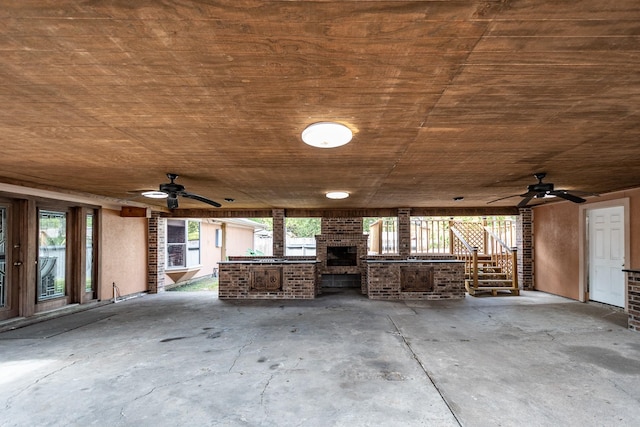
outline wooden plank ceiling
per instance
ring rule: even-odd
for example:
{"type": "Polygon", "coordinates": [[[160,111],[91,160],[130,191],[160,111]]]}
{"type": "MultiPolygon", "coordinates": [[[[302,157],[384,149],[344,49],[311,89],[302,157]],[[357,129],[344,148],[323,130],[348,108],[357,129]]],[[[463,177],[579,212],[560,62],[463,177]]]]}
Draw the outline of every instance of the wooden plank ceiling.
{"type": "MultiPolygon", "coordinates": [[[[118,199],[155,203],[138,195],[139,190],[157,189],[171,171],[188,191],[222,202],[222,209],[332,209],[418,207],[485,207],[493,199],[524,193],[538,171],[559,188],[599,193],[640,186],[640,4],[637,0],[363,1],[50,0],[0,1],[0,182],[93,194],[118,199]],[[353,142],[336,149],[318,149],[303,144],[299,135],[307,125],[320,121],[339,121],[354,130],[353,142]],[[347,200],[328,200],[324,194],[335,189],[352,193],[347,200]]],[[[209,208],[199,201],[180,199],[182,208],[209,208]]],[[[513,206],[521,200],[516,196],[488,206],[513,206]]]]}

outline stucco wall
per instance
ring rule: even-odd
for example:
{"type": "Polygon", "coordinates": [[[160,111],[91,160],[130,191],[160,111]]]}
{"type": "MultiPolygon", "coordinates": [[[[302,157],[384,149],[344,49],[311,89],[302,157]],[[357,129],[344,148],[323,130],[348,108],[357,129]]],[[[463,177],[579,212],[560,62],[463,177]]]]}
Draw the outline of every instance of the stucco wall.
{"type": "Polygon", "coordinates": [[[579,207],[572,203],[561,203],[533,209],[534,279],[534,288],[543,291],[579,300],[579,207]]]}
{"type": "Polygon", "coordinates": [[[215,246],[215,234],[217,229],[220,229],[220,224],[215,224],[204,220],[201,222],[200,261],[200,266],[196,268],[191,268],[187,270],[181,269],[173,272],[170,270],[165,271],[165,285],[170,285],[176,283],[190,281],[198,278],[212,275],[217,265],[221,258],[221,248],[215,246]]]}
{"type": "MultiPolygon", "coordinates": [[[[221,223],[213,223],[203,220],[201,224],[201,266],[196,269],[190,269],[189,271],[173,272],[167,271],[165,277],[165,283],[169,285],[180,282],[189,281],[201,277],[213,275],[214,269],[218,269],[218,262],[222,260],[222,247],[215,247],[215,238],[216,230],[221,229],[221,223]]],[[[253,228],[240,227],[232,224],[226,224],[226,256],[242,256],[247,255],[247,249],[253,249],[254,245],[254,232],[253,228]]]]}
{"type": "Polygon", "coordinates": [[[147,290],[147,218],[121,218],[119,211],[102,209],[100,218],[101,224],[101,246],[100,261],[101,265],[100,280],[101,287],[99,299],[108,299],[113,297],[113,291],[112,284],[115,282],[122,296],[147,290]]]}
{"type": "Polygon", "coordinates": [[[227,238],[226,245],[226,256],[240,256],[247,255],[247,249],[254,249],[254,230],[247,228],[235,226],[232,224],[227,224],[226,229],[227,238]]]}
{"type": "Polygon", "coordinates": [[[638,269],[640,264],[640,189],[628,190],[589,198],[585,204],[576,204],[568,202],[552,203],[533,208],[534,275],[535,289],[575,299],[580,299],[580,245],[580,234],[586,232],[580,229],[581,208],[612,200],[629,198],[629,232],[630,238],[628,267],[638,269]]]}
{"type": "Polygon", "coordinates": [[[215,236],[216,230],[221,228],[219,224],[214,224],[203,221],[201,225],[201,261],[202,267],[196,276],[199,277],[213,274],[214,268],[218,268],[217,264],[221,258],[221,248],[215,246],[215,236]]]}

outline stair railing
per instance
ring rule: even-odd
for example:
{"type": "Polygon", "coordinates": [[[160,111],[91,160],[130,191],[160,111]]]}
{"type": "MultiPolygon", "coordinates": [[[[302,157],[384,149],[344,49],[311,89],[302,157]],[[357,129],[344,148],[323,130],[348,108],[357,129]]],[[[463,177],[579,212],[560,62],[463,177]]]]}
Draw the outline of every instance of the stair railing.
{"type": "Polygon", "coordinates": [[[494,265],[501,267],[502,271],[507,274],[507,278],[512,281],[512,287],[517,290],[518,286],[517,261],[517,247],[510,247],[489,227],[485,226],[484,229],[490,241],[488,247],[490,250],[490,254],[494,265]]]}
{"type": "Polygon", "coordinates": [[[465,261],[465,273],[467,281],[471,282],[474,288],[478,288],[478,248],[470,245],[466,240],[462,232],[455,227],[451,227],[451,231],[454,237],[452,247],[454,256],[456,254],[457,259],[465,261]]]}

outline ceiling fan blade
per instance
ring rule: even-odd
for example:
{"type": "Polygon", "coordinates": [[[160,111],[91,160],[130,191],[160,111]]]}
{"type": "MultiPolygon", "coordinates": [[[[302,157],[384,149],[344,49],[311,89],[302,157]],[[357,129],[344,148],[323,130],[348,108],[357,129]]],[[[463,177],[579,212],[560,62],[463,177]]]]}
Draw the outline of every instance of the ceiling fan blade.
{"type": "Polygon", "coordinates": [[[169,195],[169,197],[167,199],[167,205],[169,209],[177,209],[178,207],[178,200],[176,195],[169,195]]]}
{"type": "MultiPolygon", "coordinates": [[[[571,190],[571,194],[575,196],[591,196],[598,197],[601,196],[597,193],[590,192],[577,190],[571,190]]],[[[563,191],[568,192],[565,190],[556,190],[559,191],[563,191]]]]}
{"type": "Polygon", "coordinates": [[[489,204],[503,200],[511,198],[521,196],[519,195],[510,195],[512,196],[508,196],[500,198],[487,202],[487,204],[489,204]]]}
{"type": "Polygon", "coordinates": [[[531,191],[521,195],[524,199],[516,206],[519,208],[523,208],[527,206],[527,204],[538,194],[535,192],[531,192],[531,191]]]}
{"type": "Polygon", "coordinates": [[[196,194],[185,192],[184,191],[180,193],[181,196],[199,201],[205,203],[206,203],[215,207],[221,207],[221,204],[212,200],[206,198],[202,196],[196,194]]]}
{"type": "Polygon", "coordinates": [[[571,194],[565,191],[561,190],[557,190],[549,193],[551,195],[565,199],[575,203],[582,203],[586,201],[586,200],[580,197],[571,194]]]}

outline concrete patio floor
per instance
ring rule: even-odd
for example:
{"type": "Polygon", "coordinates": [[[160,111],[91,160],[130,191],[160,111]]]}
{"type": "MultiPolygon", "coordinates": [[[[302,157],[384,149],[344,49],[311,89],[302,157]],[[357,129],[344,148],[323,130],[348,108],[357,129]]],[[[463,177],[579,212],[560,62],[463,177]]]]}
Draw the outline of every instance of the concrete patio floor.
{"type": "Polygon", "coordinates": [[[457,301],[376,302],[351,292],[329,294],[308,301],[219,301],[214,293],[165,292],[108,305],[0,333],[0,426],[507,426],[637,426],[640,419],[640,334],[626,329],[626,313],[598,304],[584,304],[538,292],[525,292],[519,297],[470,297],[457,301]]]}

